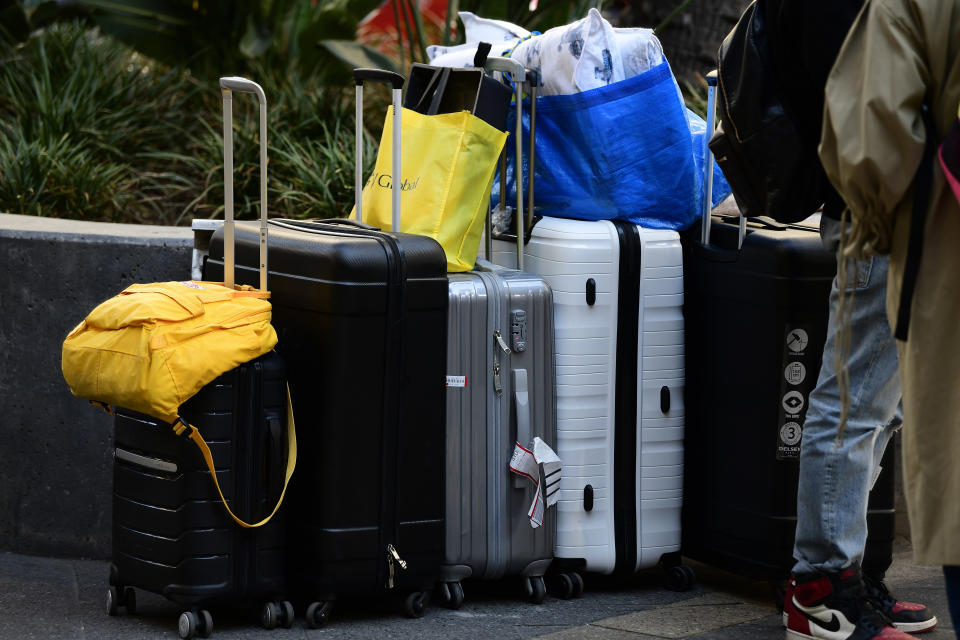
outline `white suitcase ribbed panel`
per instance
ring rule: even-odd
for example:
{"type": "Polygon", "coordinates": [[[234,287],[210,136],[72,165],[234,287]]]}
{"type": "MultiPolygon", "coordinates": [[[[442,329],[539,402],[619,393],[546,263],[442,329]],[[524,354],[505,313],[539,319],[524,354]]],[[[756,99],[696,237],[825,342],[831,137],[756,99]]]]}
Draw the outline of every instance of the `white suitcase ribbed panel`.
{"type": "Polygon", "coordinates": [[[584,558],[588,569],[607,573],[613,570],[616,559],[613,532],[613,441],[612,424],[616,362],[617,299],[619,277],[619,244],[613,224],[551,219],[543,219],[537,226],[526,248],[525,267],[545,278],[554,290],[556,345],[557,350],[558,452],[564,464],[555,553],[557,557],[584,558]],[[595,282],[596,302],[588,306],[585,302],[585,282],[588,277],[595,282]],[[593,509],[588,512],[583,509],[585,485],[593,487],[593,509]]]}
{"type": "Polygon", "coordinates": [[[683,479],[684,405],[683,401],[684,371],[683,273],[682,252],[678,233],[640,229],[641,247],[641,268],[638,359],[638,429],[637,502],[638,508],[637,569],[655,565],[663,554],[679,551],[683,479]]]}

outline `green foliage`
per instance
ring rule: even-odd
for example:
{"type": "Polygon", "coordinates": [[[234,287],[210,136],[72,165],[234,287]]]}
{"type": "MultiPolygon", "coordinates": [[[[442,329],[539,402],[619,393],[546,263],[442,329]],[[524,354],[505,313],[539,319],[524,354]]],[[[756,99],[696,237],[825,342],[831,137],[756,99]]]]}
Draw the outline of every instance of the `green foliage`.
{"type": "MultiPolygon", "coordinates": [[[[362,43],[340,39],[354,32],[358,23],[380,0],[240,0],[228,3],[211,0],[82,0],[62,5],[51,0],[0,0],[0,211],[98,220],[184,224],[191,218],[222,216],[222,112],[215,78],[220,75],[246,75],[262,83],[269,101],[268,128],[270,165],[268,207],[270,214],[301,218],[343,216],[354,202],[353,94],[349,66],[403,67],[412,59],[424,59],[425,28],[412,0],[391,0],[404,18],[398,61],[362,43]]],[[[238,218],[256,217],[259,197],[258,118],[255,100],[234,100],[236,210],[238,218]]],[[[581,18],[601,0],[542,1],[533,13],[525,0],[451,0],[451,18],[457,8],[543,30],[581,18]]],[[[374,140],[382,125],[387,92],[376,87],[367,93],[368,129],[364,136],[365,175],[370,173],[376,156],[374,140]]],[[[688,103],[698,112],[698,90],[687,86],[688,103]]]]}
{"type": "Polygon", "coordinates": [[[186,66],[198,77],[209,79],[224,75],[243,75],[249,73],[252,60],[286,69],[296,68],[305,73],[316,71],[326,54],[317,45],[318,39],[352,32],[360,18],[353,13],[374,4],[374,0],[311,2],[304,0],[236,0],[229,2],[218,0],[76,0],[70,3],[32,0],[0,0],[0,14],[6,23],[14,25],[8,38],[22,42],[29,31],[56,21],[81,19],[134,48],[137,52],[170,66],[186,66]]]}
{"type": "MultiPolygon", "coordinates": [[[[198,82],[189,72],[167,68],[78,23],[57,24],[19,46],[0,45],[0,211],[96,220],[186,225],[191,217],[222,216],[222,110],[216,81],[198,82]]],[[[354,147],[352,90],[326,89],[299,75],[271,74],[253,62],[250,76],[262,83],[269,101],[268,132],[270,165],[268,206],[272,216],[325,217],[343,214],[353,201],[354,147]]],[[[256,217],[259,198],[258,155],[259,118],[255,101],[239,95],[234,104],[237,217],[256,217]]],[[[367,171],[376,159],[370,134],[365,137],[367,171]]],[[[368,121],[375,128],[382,124],[382,99],[368,101],[381,115],[368,121]]]]}
{"type": "Polygon", "coordinates": [[[149,159],[144,153],[164,149],[190,135],[191,122],[182,118],[196,99],[199,87],[186,73],[153,68],[144,58],[75,24],[65,24],[49,29],[44,37],[30,39],[25,45],[4,48],[0,72],[0,137],[4,138],[0,163],[0,209],[91,219],[151,219],[159,205],[139,189],[140,184],[157,175],[176,174],[181,164],[149,159]]]}
{"type": "Polygon", "coordinates": [[[75,214],[67,217],[102,219],[106,218],[112,221],[122,221],[121,213],[126,209],[130,198],[128,174],[123,166],[113,162],[95,162],[89,147],[65,136],[57,140],[28,140],[21,136],[0,136],[0,209],[12,213],[31,215],[45,215],[53,211],[66,211],[75,214]]]}

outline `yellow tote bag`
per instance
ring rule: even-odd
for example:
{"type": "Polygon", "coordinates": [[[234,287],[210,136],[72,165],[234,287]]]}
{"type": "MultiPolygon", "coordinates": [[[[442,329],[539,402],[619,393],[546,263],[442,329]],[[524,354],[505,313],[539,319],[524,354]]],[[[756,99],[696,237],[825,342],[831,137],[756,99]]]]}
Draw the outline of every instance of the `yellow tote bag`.
{"type": "MultiPolygon", "coordinates": [[[[447,257],[448,272],[460,272],[472,269],[476,260],[498,159],[508,135],[466,111],[433,115],[426,115],[403,108],[401,131],[401,232],[430,236],[442,245],[447,257]]],[[[393,106],[387,113],[374,172],[362,190],[363,221],[386,230],[391,228],[393,106]]]]}

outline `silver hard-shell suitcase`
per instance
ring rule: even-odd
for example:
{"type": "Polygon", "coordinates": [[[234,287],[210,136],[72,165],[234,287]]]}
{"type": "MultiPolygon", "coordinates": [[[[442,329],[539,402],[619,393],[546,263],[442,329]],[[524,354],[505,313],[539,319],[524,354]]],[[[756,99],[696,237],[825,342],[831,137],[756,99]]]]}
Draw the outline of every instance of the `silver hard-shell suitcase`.
{"type": "MultiPolygon", "coordinates": [[[[510,472],[509,465],[516,442],[527,447],[536,436],[552,447],[556,447],[556,419],[553,304],[551,288],[542,277],[480,261],[473,271],[449,275],[446,483],[446,556],[441,572],[440,594],[449,606],[458,609],[463,600],[461,581],[468,578],[492,580],[512,575],[522,576],[530,601],[541,603],[546,593],[544,575],[552,560],[555,541],[555,508],[546,509],[542,525],[534,529],[527,514],[537,490],[529,480],[510,472]]],[[[510,72],[519,87],[524,78],[522,66],[512,61],[489,59],[487,68],[510,72]]]]}

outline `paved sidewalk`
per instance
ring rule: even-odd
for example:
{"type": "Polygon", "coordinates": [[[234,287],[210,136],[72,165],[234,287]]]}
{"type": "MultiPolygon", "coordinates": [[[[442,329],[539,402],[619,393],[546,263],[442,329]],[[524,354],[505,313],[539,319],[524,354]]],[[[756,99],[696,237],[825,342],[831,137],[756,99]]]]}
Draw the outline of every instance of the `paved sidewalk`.
{"type": "MultiPolygon", "coordinates": [[[[423,640],[438,638],[467,638],[501,640],[542,637],[552,640],[660,640],[686,638],[693,640],[783,639],[785,635],[768,584],[744,579],[693,562],[698,584],[685,594],[662,590],[660,570],[644,571],[628,584],[614,584],[588,575],[584,596],[567,602],[550,598],[540,607],[522,602],[518,580],[496,585],[465,585],[466,601],[459,612],[431,604],[422,620],[406,619],[387,603],[338,602],[328,627],[320,630],[307,630],[300,610],[292,628],[267,632],[258,625],[259,611],[214,611],[214,639],[265,638],[284,640],[291,638],[379,638],[423,640]]],[[[160,597],[138,590],[137,616],[108,617],[104,611],[108,563],[100,561],[58,559],[0,553],[0,640],[23,640],[35,638],[130,639],[177,638],[176,625],[179,608],[160,597]]],[[[927,603],[941,619],[937,630],[924,636],[925,640],[953,640],[954,636],[947,611],[944,583],[939,569],[913,566],[909,550],[900,545],[887,580],[899,598],[927,603]]]]}

